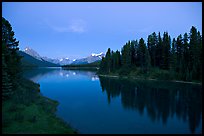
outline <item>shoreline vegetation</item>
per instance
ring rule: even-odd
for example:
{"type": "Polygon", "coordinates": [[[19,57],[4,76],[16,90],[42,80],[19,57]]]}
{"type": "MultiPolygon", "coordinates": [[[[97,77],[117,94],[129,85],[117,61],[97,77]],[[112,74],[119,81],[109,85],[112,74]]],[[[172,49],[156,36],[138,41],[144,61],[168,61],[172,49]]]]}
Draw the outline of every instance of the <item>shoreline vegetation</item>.
{"type": "Polygon", "coordinates": [[[178,83],[193,84],[202,85],[202,82],[192,82],[177,80],[164,80],[158,79],[146,78],[138,77],[128,76],[114,75],[110,75],[100,74],[96,74],[99,76],[111,78],[118,78],[127,79],[144,80],[159,81],[161,81],[174,82],[178,83]]]}
{"type": "Polygon", "coordinates": [[[31,81],[27,79],[20,79],[20,83],[14,94],[8,99],[2,102],[2,133],[5,134],[77,134],[78,132],[72,128],[71,127],[71,126],[58,117],[57,117],[55,113],[57,109],[57,107],[59,103],[56,101],[48,98],[40,94],[40,85],[31,81]]]}

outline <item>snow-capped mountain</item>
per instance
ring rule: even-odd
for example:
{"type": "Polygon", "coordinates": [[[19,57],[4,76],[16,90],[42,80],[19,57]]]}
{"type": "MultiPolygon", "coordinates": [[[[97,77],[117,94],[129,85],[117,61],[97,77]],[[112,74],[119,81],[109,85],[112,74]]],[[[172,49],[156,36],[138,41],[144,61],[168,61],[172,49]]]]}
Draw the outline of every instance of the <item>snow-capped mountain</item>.
{"type": "Polygon", "coordinates": [[[59,61],[60,66],[61,65],[64,65],[71,64],[73,61],[68,58],[61,58],[59,61]]]}
{"type": "Polygon", "coordinates": [[[32,49],[28,47],[26,47],[23,51],[33,57],[37,59],[42,61],[42,59],[40,55],[35,51],[32,49]]]}
{"type": "Polygon", "coordinates": [[[43,60],[57,64],[59,64],[59,59],[50,58],[46,57],[42,57],[43,60]]]}
{"type": "Polygon", "coordinates": [[[89,56],[84,58],[78,59],[74,59],[72,60],[66,57],[67,58],[59,58],[61,59],[55,58],[41,57],[36,51],[28,47],[26,47],[23,51],[33,57],[39,60],[44,61],[50,62],[55,64],[62,65],[77,64],[86,64],[101,60],[103,56],[104,56],[106,55],[102,52],[98,54],[94,53],[93,53],[89,56]]]}
{"type": "Polygon", "coordinates": [[[90,63],[101,60],[103,56],[104,58],[105,54],[102,52],[98,54],[93,53],[89,56],[85,58],[79,59],[75,59],[77,60],[73,61],[74,62],[70,64],[85,64],[90,63]]]}

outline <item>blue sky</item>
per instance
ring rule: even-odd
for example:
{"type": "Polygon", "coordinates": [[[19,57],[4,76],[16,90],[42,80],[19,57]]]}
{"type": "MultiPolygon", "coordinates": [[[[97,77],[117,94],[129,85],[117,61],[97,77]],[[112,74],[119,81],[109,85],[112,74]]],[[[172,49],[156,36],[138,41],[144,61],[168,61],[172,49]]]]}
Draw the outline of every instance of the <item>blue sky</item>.
{"type": "Polygon", "coordinates": [[[23,49],[27,46],[37,51],[41,56],[45,56],[55,58],[67,57],[71,59],[85,57],[93,53],[106,52],[109,47],[114,50],[121,50],[121,48],[127,41],[142,38],[147,39],[148,35],[154,32],[158,33],[159,31],[163,34],[166,30],[172,37],[176,37],[180,34],[189,33],[191,26],[195,26],[202,34],[202,2],[120,2],[58,2],[2,2],[2,16],[6,18],[11,24],[15,33],[15,37],[20,41],[19,49],[23,49]]]}

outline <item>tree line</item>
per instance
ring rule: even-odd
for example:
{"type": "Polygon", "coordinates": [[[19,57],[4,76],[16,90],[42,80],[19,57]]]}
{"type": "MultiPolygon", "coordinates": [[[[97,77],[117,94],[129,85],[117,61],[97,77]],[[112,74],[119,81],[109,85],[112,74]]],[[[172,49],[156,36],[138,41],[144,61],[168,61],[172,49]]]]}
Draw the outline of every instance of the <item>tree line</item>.
{"type": "Polygon", "coordinates": [[[178,37],[171,40],[171,36],[165,31],[162,37],[159,31],[158,35],[154,32],[148,36],[147,42],[146,44],[143,38],[137,40],[133,40],[129,41],[122,47],[121,51],[112,51],[109,47],[106,53],[105,57],[103,57],[100,66],[99,73],[108,74],[112,73],[116,73],[127,74],[139,68],[141,73],[147,73],[152,71],[150,70],[157,68],[160,70],[166,71],[170,74],[175,76],[173,78],[187,81],[198,80],[202,80],[202,37],[200,33],[196,28],[197,27],[192,26],[189,34],[186,33],[183,35],[180,34],[178,37]]]}

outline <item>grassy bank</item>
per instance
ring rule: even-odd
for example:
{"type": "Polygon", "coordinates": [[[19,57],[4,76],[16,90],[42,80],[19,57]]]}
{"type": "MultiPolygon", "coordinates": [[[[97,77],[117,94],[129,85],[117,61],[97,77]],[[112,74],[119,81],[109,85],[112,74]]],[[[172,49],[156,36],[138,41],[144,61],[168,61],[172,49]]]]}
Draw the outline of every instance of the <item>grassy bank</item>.
{"type": "Polygon", "coordinates": [[[27,133],[32,134],[72,134],[77,133],[71,127],[62,120],[55,115],[56,107],[58,106],[58,102],[45,97],[39,94],[39,85],[30,81],[22,78],[19,86],[11,98],[5,101],[3,101],[2,106],[2,133],[5,134],[23,134],[27,133]]]}
{"type": "Polygon", "coordinates": [[[122,69],[116,70],[113,72],[108,73],[104,73],[98,72],[98,75],[101,76],[111,77],[118,78],[128,78],[133,79],[150,80],[158,80],[165,81],[185,83],[198,84],[202,84],[202,81],[193,80],[191,81],[183,80],[180,78],[181,76],[171,71],[158,69],[159,68],[153,68],[146,72],[142,71],[142,69],[138,68],[130,68],[128,69],[122,69]]]}

